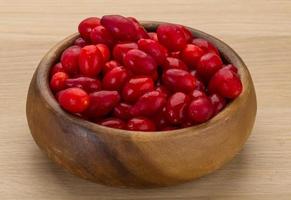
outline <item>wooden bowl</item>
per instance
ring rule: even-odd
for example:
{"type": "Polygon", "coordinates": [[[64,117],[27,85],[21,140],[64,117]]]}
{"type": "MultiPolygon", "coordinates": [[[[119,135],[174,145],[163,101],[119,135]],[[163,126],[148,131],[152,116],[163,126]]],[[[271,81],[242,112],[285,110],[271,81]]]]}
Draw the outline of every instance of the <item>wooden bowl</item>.
{"type": "MultiPolygon", "coordinates": [[[[78,34],[71,35],[52,48],[43,58],[35,72],[31,82],[27,98],[27,119],[33,138],[42,150],[55,162],[70,172],[85,179],[112,186],[121,186],[145,188],[150,187],[166,186],[188,181],[210,173],[219,168],[232,158],[239,152],[250,134],[255,120],[256,110],[256,95],[250,73],[240,57],[225,43],[203,32],[190,28],[194,36],[204,38],[216,45],[224,58],[238,67],[239,72],[243,85],[243,90],[240,96],[228,105],[223,111],[207,122],[203,124],[177,130],[158,132],[133,132],[105,127],[78,118],[62,110],[50,90],[48,82],[50,68],[59,58],[64,49],[71,45],[78,36],[78,34]]],[[[143,24],[147,30],[154,31],[161,22],[144,22],[143,24]]]]}

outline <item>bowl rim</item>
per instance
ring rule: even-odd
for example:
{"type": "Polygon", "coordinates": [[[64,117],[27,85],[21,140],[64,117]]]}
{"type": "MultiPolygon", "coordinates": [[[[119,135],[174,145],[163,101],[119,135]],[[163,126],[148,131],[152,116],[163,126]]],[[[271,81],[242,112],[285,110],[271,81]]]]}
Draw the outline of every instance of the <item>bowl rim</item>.
{"type": "MultiPolygon", "coordinates": [[[[149,132],[137,131],[131,131],[112,128],[100,125],[77,117],[63,110],[57,102],[52,92],[49,87],[49,74],[51,66],[56,63],[56,59],[59,59],[62,51],[74,42],[74,40],[79,37],[79,33],[75,33],[62,40],[52,47],[45,55],[40,62],[35,73],[37,86],[43,100],[46,104],[46,107],[56,114],[67,119],[68,120],[73,123],[89,130],[97,134],[104,132],[113,136],[119,136],[126,139],[147,141],[158,140],[165,137],[181,137],[186,134],[197,135],[203,130],[206,130],[214,125],[219,123],[229,118],[231,114],[235,112],[235,109],[246,101],[245,99],[252,88],[252,80],[246,65],[237,53],[229,46],[224,42],[214,36],[193,28],[184,26],[191,31],[194,36],[208,40],[216,46],[223,57],[229,62],[235,65],[238,69],[241,80],[243,85],[243,89],[240,95],[225,107],[222,111],[206,122],[196,125],[184,128],[164,131],[153,131],[149,132]]],[[[141,23],[146,29],[151,30],[155,29],[160,24],[169,22],[149,21],[142,21],[141,23]]]]}

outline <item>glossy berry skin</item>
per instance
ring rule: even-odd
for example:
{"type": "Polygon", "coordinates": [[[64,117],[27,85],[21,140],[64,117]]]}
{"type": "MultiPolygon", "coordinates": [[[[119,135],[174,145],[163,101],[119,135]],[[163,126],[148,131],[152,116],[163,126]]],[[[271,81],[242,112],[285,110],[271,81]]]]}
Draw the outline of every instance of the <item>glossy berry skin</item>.
{"type": "Polygon", "coordinates": [[[138,42],[138,48],[143,51],[145,52],[154,58],[157,63],[158,64],[160,65],[164,63],[166,59],[167,53],[167,52],[166,48],[165,48],[156,41],[151,39],[140,39],[138,42]]]}
{"type": "Polygon", "coordinates": [[[88,94],[83,90],[79,88],[67,88],[69,89],[62,90],[58,95],[58,101],[61,106],[67,111],[71,112],[72,113],[81,113],[85,111],[88,108],[90,99],[89,98],[88,94]]]}
{"type": "Polygon", "coordinates": [[[197,75],[197,71],[196,70],[192,70],[190,73],[191,75],[195,77],[196,81],[196,83],[195,90],[199,90],[203,92],[207,91],[206,90],[206,88],[204,84],[199,78],[197,75]]]}
{"type": "Polygon", "coordinates": [[[188,72],[184,70],[178,69],[170,69],[166,71],[165,71],[162,78],[163,80],[163,82],[170,90],[178,92],[183,92],[187,93],[193,91],[195,87],[196,80],[194,76],[193,76],[188,72]]]}
{"type": "Polygon", "coordinates": [[[138,49],[138,45],[135,43],[120,43],[122,44],[118,44],[114,47],[113,52],[113,56],[114,60],[115,60],[120,63],[123,63],[124,58],[127,52],[132,49],[138,49]]]}
{"type": "Polygon", "coordinates": [[[196,99],[202,97],[207,97],[207,96],[203,91],[199,90],[193,90],[190,94],[191,99],[196,99]]]}
{"type": "Polygon", "coordinates": [[[237,66],[236,68],[234,65],[230,64],[226,65],[222,68],[224,68],[229,69],[230,70],[237,74],[238,72],[237,66]]]}
{"type": "Polygon", "coordinates": [[[113,115],[118,118],[125,120],[127,120],[132,117],[130,113],[130,111],[132,107],[132,105],[125,103],[120,103],[116,105],[113,110],[113,115]]]}
{"type": "Polygon", "coordinates": [[[199,47],[195,45],[191,44],[187,44],[187,46],[183,50],[181,56],[183,61],[184,61],[193,68],[195,69],[198,64],[199,61],[201,57],[204,53],[204,51],[199,47]]]}
{"type": "Polygon", "coordinates": [[[126,124],[123,120],[116,118],[109,118],[102,120],[98,122],[98,124],[112,128],[121,129],[126,129],[126,124]]]}
{"type": "Polygon", "coordinates": [[[128,74],[127,70],[121,67],[116,67],[106,73],[102,81],[102,85],[103,89],[108,90],[119,90],[124,84],[128,78],[128,74]]]}
{"type": "Polygon", "coordinates": [[[85,18],[79,25],[78,28],[79,34],[80,32],[81,37],[87,41],[90,41],[90,34],[92,30],[93,29],[97,26],[101,25],[100,24],[100,19],[96,17],[85,18]]]}
{"type": "Polygon", "coordinates": [[[78,38],[74,41],[74,45],[76,45],[82,48],[83,47],[87,45],[86,41],[82,38],[80,37],[78,38]]]}
{"type": "Polygon", "coordinates": [[[114,60],[113,60],[106,62],[102,69],[103,74],[105,74],[114,68],[119,67],[120,67],[120,64],[114,60]]]}
{"type": "Polygon", "coordinates": [[[80,73],[85,76],[90,77],[95,77],[98,75],[102,68],[104,64],[103,57],[101,53],[98,48],[94,45],[91,45],[83,47],[80,53],[79,62],[80,73]]]}
{"type": "Polygon", "coordinates": [[[190,102],[190,97],[185,94],[181,92],[176,92],[178,93],[175,93],[169,98],[167,103],[166,108],[167,119],[173,124],[180,124],[186,119],[187,115],[187,108],[190,102]]]}
{"type": "Polygon", "coordinates": [[[198,123],[202,123],[207,121],[208,120],[213,116],[214,110],[213,106],[211,102],[208,97],[202,97],[192,100],[188,108],[188,117],[194,124],[198,123]]]}
{"type": "Polygon", "coordinates": [[[133,106],[130,111],[131,115],[136,117],[139,116],[152,116],[162,110],[162,109],[166,102],[165,96],[161,93],[157,91],[153,91],[146,93],[140,97],[136,103],[133,106]]]}
{"type": "Polygon", "coordinates": [[[63,66],[65,70],[68,74],[77,74],[79,69],[78,70],[79,62],[79,57],[81,50],[82,49],[78,46],[74,45],[66,49],[62,54],[61,59],[61,63],[63,66]]]}
{"type": "Polygon", "coordinates": [[[181,27],[182,31],[184,34],[185,38],[188,44],[189,43],[192,41],[193,37],[191,32],[185,27],[181,25],[177,25],[181,27]]]}
{"type": "Polygon", "coordinates": [[[214,108],[214,115],[221,111],[226,105],[226,101],[225,98],[224,98],[217,94],[211,94],[209,97],[212,104],[214,108]]]}
{"type": "Polygon", "coordinates": [[[166,99],[170,94],[170,92],[165,86],[161,85],[157,87],[156,90],[157,91],[161,92],[165,97],[166,99]]]}
{"type": "Polygon", "coordinates": [[[113,46],[115,42],[115,41],[113,37],[109,31],[103,26],[100,26],[102,25],[96,27],[91,31],[90,36],[90,38],[93,44],[104,44],[110,47],[114,47],[113,46]]]}
{"type": "Polygon", "coordinates": [[[197,72],[203,79],[208,80],[220,69],[221,69],[223,64],[221,59],[217,54],[211,53],[207,53],[200,58],[199,63],[197,67],[197,72]]]}
{"type": "Polygon", "coordinates": [[[211,93],[216,93],[226,98],[233,99],[240,95],[243,89],[241,81],[238,75],[231,70],[226,68],[222,68],[214,74],[214,75],[211,79],[208,86],[210,94],[211,93]]]}
{"type": "Polygon", "coordinates": [[[90,102],[90,104],[86,112],[87,115],[91,118],[104,116],[106,115],[113,110],[114,107],[119,103],[120,99],[120,97],[117,91],[110,91],[102,90],[100,91],[99,91],[89,94],[90,102]]]}
{"type": "Polygon", "coordinates": [[[106,62],[110,60],[110,51],[108,47],[104,44],[97,44],[96,46],[101,53],[103,58],[103,62],[106,62]]]}
{"type": "Polygon", "coordinates": [[[174,52],[170,52],[169,56],[170,54],[170,57],[181,59],[181,51],[178,51],[174,52]]]}
{"type": "Polygon", "coordinates": [[[163,45],[170,51],[179,51],[184,49],[187,43],[184,32],[181,27],[181,26],[173,24],[166,24],[166,23],[158,26],[157,30],[157,34],[159,42],[163,45]]]}
{"type": "Polygon", "coordinates": [[[201,38],[196,38],[192,40],[192,44],[193,44],[199,47],[206,53],[214,53],[218,55],[219,55],[219,52],[217,48],[212,44],[206,40],[201,38]]]}
{"type": "Polygon", "coordinates": [[[156,130],[156,126],[155,126],[154,122],[149,119],[142,117],[136,117],[138,118],[133,118],[128,121],[127,124],[127,130],[134,131],[154,131],[156,130]]]}
{"type": "Polygon", "coordinates": [[[177,58],[171,57],[167,57],[166,60],[162,66],[164,70],[173,69],[179,69],[183,70],[188,71],[188,68],[186,64],[181,60],[177,58]]]}
{"type": "Polygon", "coordinates": [[[127,17],[128,19],[132,21],[136,29],[137,39],[148,39],[150,38],[148,34],[142,25],[133,17],[127,17]]]}
{"type": "Polygon", "coordinates": [[[51,77],[58,72],[65,72],[65,70],[62,64],[60,63],[61,62],[57,63],[51,68],[50,73],[50,77],[51,77]]]}
{"type": "Polygon", "coordinates": [[[123,99],[127,102],[131,103],[136,102],[139,98],[141,96],[146,93],[154,90],[154,84],[153,80],[149,77],[137,77],[135,78],[131,78],[125,85],[122,92],[123,99]]]}
{"type": "Polygon", "coordinates": [[[171,125],[167,117],[166,108],[165,106],[162,110],[153,116],[153,121],[155,122],[156,126],[159,130],[163,129],[163,128],[171,126],[171,125]]]}
{"type": "Polygon", "coordinates": [[[101,18],[101,24],[111,33],[113,37],[120,41],[135,41],[137,38],[137,31],[135,26],[133,22],[129,19],[125,17],[118,15],[106,15],[101,18]]]}
{"type": "Polygon", "coordinates": [[[158,41],[158,37],[156,32],[149,32],[148,34],[150,38],[151,39],[157,41],[158,41]]]}
{"type": "Polygon", "coordinates": [[[58,72],[56,73],[55,73],[52,77],[50,81],[50,87],[54,92],[59,91],[65,88],[65,83],[68,78],[68,75],[66,73],[62,72],[58,72]]]}
{"type": "Polygon", "coordinates": [[[132,49],[127,52],[124,58],[124,65],[131,71],[135,74],[138,75],[151,75],[155,72],[157,68],[157,64],[153,58],[151,56],[144,52],[140,50],[136,49],[132,49]]]}
{"type": "Polygon", "coordinates": [[[68,88],[75,87],[80,88],[89,93],[95,92],[101,90],[101,85],[100,80],[87,77],[79,77],[77,78],[70,78],[65,81],[65,87],[68,88]]]}

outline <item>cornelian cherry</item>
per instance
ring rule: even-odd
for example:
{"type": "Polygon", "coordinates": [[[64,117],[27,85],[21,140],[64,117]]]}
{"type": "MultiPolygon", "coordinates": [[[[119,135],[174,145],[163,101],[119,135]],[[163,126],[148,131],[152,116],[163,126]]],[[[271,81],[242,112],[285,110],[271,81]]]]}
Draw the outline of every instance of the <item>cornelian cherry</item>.
{"type": "Polygon", "coordinates": [[[123,67],[121,66],[120,65],[120,64],[114,60],[109,60],[111,61],[106,62],[102,69],[103,74],[105,74],[109,71],[116,67],[123,67]]]}
{"type": "Polygon", "coordinates": [[[50,73],[50,77],[52,77],[55,73],[60,72],[65,72],[65,70],[62,64],[60,62],[58,63],[57,63],[51,68],[50,73]]]}
{"type": "Polygon", "coordinates": [[[149,32],[148,34],[150,38],[151,39],[157,41],[158,41],[158,37],[156,32],[149,32]]]}
{"type": "Polygon", "coordinates": [[[154,131],[156,130],[156,126],[155,126],[154,122],[149,119],[142,117],[137,117],[139,118],[134,118],[130,119],[127,123],[127,129],[133,131],[154,131]]]}
{"type": "Polygon", "coordinates": [[[51,79],[50,83],[50,87],[54,92],[59,91],[65,88],[65,83],[68,78],[68,75],[66,73],[62,72],[58,72],[54,74],[51,79]]]}
{"type": "Polygon", "coordinates": [[[184,61],[189,65],[193,67],[191,68],[196,68],[201,57],[204,53],[202,49],[201,48],[197,46],[192,44],[188,44],[185,49],[183,49],[181,57],[182,57],[183,61],[184,61]]]}
{"type": "Polygon", "coordinates": [[[98,122],[98,124],[109,127],[113,128],[122,129],[126,129],[126,123],[122,120],[118,118],[108,118],[103,120],[102,120],[98,122]]]}
{"type": "Polygon", "coordinates": [[[154,58],[157,63],[158,64],[162,64],[165,62],[166,58],[167,52],[166,48],[165,48],[156,41],[151,39],[140,39],[138,42],[138,48],[143,51],[145,52],[154,58]]]}
{"type": "Polygon", "coordinates": [[[80,37],[78,38],[74,41],[74,45],[76,45],[82,48],[83,47],[87,45],[86,41],[82,38],[80,37]]]}
{"type": "Polygon", "coordinates": [[[204,55],[200,58],[197,68],[197,72],[200,76],[206,80],[209,80],[215,73],[216,72],[221,68],[222,68],[222,63],[223,65],[221,58],[216,54],[212,53],[208,53],[204,55]]]}
{"type": "Polygon", "coordinates": [[[214,114],[216,114],[222,110],[225,106],[226,104],[226,100],[222,97],[220,95],[213,93],[215,94],[211,94],[209,97],[214,108],[214,114]]]}
{"type": "Polygon", "coordinates": [[[100,24],[100,19],[96,17],[85,18],[79,25],[78,28],[79,34],[80,32],[81,37],[87,41],[90,41],[90,34],[92,30],[93,29],[97,26],[101,25],[100,24]]]}
{"type": "Polygon", "coordinates": [[[65,87],[68,88],[75,87],[80,88],[89,93],[95,92],[101,90],[101,85],[100,80],[87,77],[79,77],[77,78],[70,78],[65,81],[65,87]]]}
{"type": "Polygon", "coordinates": [[[132,105],[125,103],[120,103],[118,104],[114,107],[113,114],[115,117],[122,119],[127,120],[132,117],[130,113],[130,111],[132,107],[132,105]]]}
{"type": "Polygon", "coordinates": [[[96,46],[101,53],[103,58],[103,62],[105,62],[109,61],[111,54],[110,56],[110,51],[108,47],[104,44],[97,44],[96,46]]]}
{"type": "Polygon", "coordinates": [[[211,118],[213,116],[214,110],[213,106],[211,102],[208,97],[198,97],[191,102],[188,108],[188,117],[192,122],[193,123],[201,123],[205,122],[211,118]]]}
{"type": "Polygon", "coordinates": [[[214,53],[218,55],[219,55],[219,52],[217,48],[212,44],[208,41],[204,39],[200,38],[196,38],[192,40],[192,44],[193,44],[199,47],[203,50],[204,50],[205,53],[214,53]]]}
{"type": "Polygon", "coordinates": [[[93,44],[104,44],[110,47],[114,47],[113,46],[115,42],[115,41],[113,37],[109,31],[103,26],[100,26],[102,25],[96,27],[91,31],[90,36],[90,38],[93,44]]]}
{"type": "Polygon", "coordinates": [[[82,49],[78,46],[74,45],[66,49],[62,54],[61,59],[61,63],[65,70],[68,74],[77,74],[79,70],[78,68],[79,64],[79,57],[81,50],[82,49]]]}
{"type": "Polygon", "coordinates": [[[123,86],[126,81],[128,77],[128,73],[127,70],[121,67],[115,67],[105,74],[104,79],[103,77],[102,83],[103,89],[108,90],[118,90],[123,86]]]}
{"type": "Polygon", "coordinates": [[[118,44],[114,47],[113,52],[113,54],[114,60],[120,63],[123,63],[124,58],[127,52],[132,49],[137,49],[138,47],[139,46],[135,43],[120,43],[122,44],[118,44]]]}
{"type": "Polygon", "coordinates": [[[167,57],[165,62],[164,62],[162,66],[164,70],[171,69],[180,69],[188,71],[188,67],[187,66],[183,61],[178,58],[172,57],[167,57]]]}

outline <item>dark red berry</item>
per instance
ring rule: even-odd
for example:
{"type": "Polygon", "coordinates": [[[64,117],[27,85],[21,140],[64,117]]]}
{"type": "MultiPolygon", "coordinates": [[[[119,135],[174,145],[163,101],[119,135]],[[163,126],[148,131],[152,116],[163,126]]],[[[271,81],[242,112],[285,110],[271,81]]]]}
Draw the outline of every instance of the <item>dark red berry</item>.
{"type": "Polygon", "coordinates": [[[82,48],[83,47],[87,45],[86,41],[82,38],[80,37],[78,38],[74,41],[74,45],[76,45],[82,48]]]}
{"type": "Polygon", "coordinates": [[[104,64],[103,57],[101,53],[98,48],[94,45],[90,45],[82,48],[79,59],[79,65],[81,74],[85,76],[91,77],[95,77],[98,75],[102,68],[104,64]]]}
{"type": "Polygon", "coordinates": [[[200,76],[206,80],[208,80],[220,69],[221,69],[223,64],[221,59],[217,54],[211,53],[207,53],[200,58],[199,63],[197,67],[197,72],[200,76]]]}
{"type": "Polygon", "coordinates": [[[108,90],[119,90],[124,84],[128,78],[128,74],[127,70],[121,67],[116,67],[114,68],[105,74],[104,79],[103,77],[102,83],[103,89],[108,90]]]}
{"type": "Polygon", "coordinates": [[[79,57],[81,50],[82,49],[78,46],[74,45],[66,49],[62,54],[61,58],[61,62],[65,70],[68,74],[77,74],[78,72],[79,61],[79,57]]]}
{"type": "Polygon", "coordinates": [[[158,91],[153,91],[146,93],[140,97],[136,103],[135,103],[131,109],[130,114],[131,112],[132,116],[152,116],[157,113],[162,109],[166,102],[165,96],[161,93],[158,91]]]}
{"type": "Polygon", "coordinates": [[[135,26],[136,29],[137,39],[148,39],[150,38],[143,26],[133,17],[127,17],[128,19],[132,21],[135,26]]]}
{"type": "Polygon", "coordinates": [[[201,38],[196,38],[192,40],[192,44],[196,45],[202,49],[202,51],[203,49],[205,53],[214,53],[218,55],[219,55],[219,52],[217,48],[212,44],[206,40],[201,38]]]}
{"type": "Polygon", "coordinates": [[[59,91],[65,88],[65,83],[68,78],[68,75],[66,73],[62,72],[58,72],[56,73],[52,76],[52,77],[50,81],[50,87],[54,92],[59,91]]]}
{"type": "Polygon", "coordinates": [[[190,102],[190,97],[185,94],[181,92],[176,92],[178,93],[174,93],[168,100],[166,107],[166,112],[168,120],[173,124],[180,124],[186,119],[187,115],[187,108],[190,102]]]}
{"type": "Polygon", "coordinates": [[[154,122],[148,119],[143,117],[138,117],[140,118],[133,118],[128,121],[127,125],[127,129],[133,131],[154,131],[156,130],[156,126],[155,126],[154,122]]]}
{"type": "Polygon", "coordinates": [[[163,128],[171,126],[170,122],[168,120],[166,111],[166,107],[165,106],[162,110],[153,116],[153,121],[155,122],[156,126],[159,130],[163,129],[163,128]]]}
{"type": "Polygon", "coordinates": [[[124,62],[125,66],[135,74],[138,75],[151,75],[155,72],[157,68],[157,64],[153,58],[151,56],[144,52],[140,50],[136,49],[132,49],[127,52],[124,58],[124,62]]]}
{"type": "Polygon", "coordinates": [[[58,101],[63,108],[68,111],[72,113],[79,113],[83,112],[88,108],[90,99],[89,98],[88,94],[83,90],[79,88],[69,88],[62,91],[58,94],[58,101]]]}
{"type": "Polygon", "coordinates": [[[193,76],[188,72],[184,70],[178,69],[170,69],[166,71],[165,71],[162,78],[163,78],[163,82],[168,88],[169,89],[173,91],[179,91],[187,93],[193,91],[195,87],[196,80],[194,76],[193,76]]]}
{"type": "Polygon", "coordinates": [[[181,26],[173,24],[169,24],[165,23],[158,26],[157,30],[157,34],[159,42],[163,45],[170,51],[179,51],[184,49],[187,43],[184,32],[181,27],[181,26]]]}
{"type": "Polygon", "coordinates": [[[208,86],[210,93],[216,93],[226,98],[234,99],[235,98],[240,95],[240,94],[242,91],[242,84],[240,79],[238,75],[231,70],[226,68],[223,68],[216,72],[210,81],[208,86]]]}
{"type": "Polygon", "coordinates": [[[91,40],[93,44],[104,44],[110,47],[114,47],[113,46],[115,42],[115,41],[113,37],[109,31],[103,26],[100,26],[102,25],[96,27],[91,31],[90,36],[91,40]]]}
{"type": "Polygon", "coordinates": [[[166,58],[167,52],[166,48],[165,48],[156,41],[151,39],[140,39],[138,42],[138,48],[143,51],[145,52],[154,58],[157,63],[158,64],[162,64],[165,62],[166,58]]]}
{"type": "Polygon", "coordinates": [[[50,73],[50,77],[52,77],[55,73],[60,72],[65,72],[65,70],[62,64],[60,62],[56,64],[51,68],[50,73]]]}
{"type": "Polygon", "coordinates": [[[141,96],[147,92],[153,91],[154,89],[154,83],[152,79],[148,77],[138,77],[136,78],[131,78],[125,85],[123,89],[122,95],[124,100],[127,102],[134,102],[138,100],[140,96],[141,96]]]}
{"type": "Polygon", "coordinates": [[[139,46],[135,43],[121,43],[123,44],[118,44],[114,47],[113,52],[113,56],[116,61],[120,63],[123,63],[124,58],[127,52],[132,49],[137,49],[138,47],[139,46]]]}
{"type": "Polygon", "coordinates": [[[177,58],[171,57],[167,57],[166,60],[162,66],[164,70],[173,69],[179,69],[183,70],[188,71],[188,68],[186,64],[181,60],[177,58]]]}
{"type": "Polygon", "coordinates": [[[137,32],[134,23],[129,19],[125,17],[118,15],[106,15],[101,18],[101,23],[113,36],[115,38],[120,41],[135,41],[137,38],[137,32]]]}
{"type": "Polygon", "coordinates": [[[217,94],[211,94],[209,97],[214,108],[214,115],[221,111],[225,106],[226,104],[226,100],[224,98],[217,94]]]}
{"type": "Polygon", "coordinates": [[[170,94],[170,92],[165,86],[161,85],[157,87],[156,90],[157,91],[161,92],[165,97],[166,99],[170,94]]]}
{"type": "Polygon", "coordinates": [[[177,127],[171,126],[167,126],[169,127],[162,128],[161,131],[167,131],[179,129],[177,127]]]}
{"type": "Polygon", "coordinates": [[[182,54],[181,56],[183,61],[184,61],[189,65],[193,67],[191,68],[196,68],[198,64],[200,59],[203,54],[204,53],[202,49],[197,46],[192,44],[188,44],[184,50],[183,49],[182,54]]]}
{"type": "Polygon", "coordinates": [[[200,123],[205,122],[211,118],[213,116],[214,110],[213,106],[211,102],[208,97],[202,97],[192,100],[188,108],[188,118],[194,123],[200,123]]]}
{"type": "Polygon", "coordinates": [[[127,120],[132,117],[130,113],[130,111],[132,107],[132,105],[125,103],[120,103],[118,104],[114,107],[113,114],[115,117],[122,119],[127,120]]]}
{"type": "Polygon", "coordinates": [[[90,34],[92,30],[93,29],[97,26],[101,25],[100,24],[100,19],[96,17],[85,18],[79,25],[78,28],[79,34],[80,32],[81,37],[87,41],[90,41],[90,34]]]}
{"type": "Polygon", "coordinates": [[[109,127],[119,129],[126,129],[126,123],[120,119],[116,118],[109,118],[102,120],[98,122],[98,124],[109,127]]]}
{"type": "Polygon", "coordinates": [[[100,80],[87,77],[79,77],[77,78],[71,78],[66,80],[65,83],[66,88],[75,87],[80,88],[89,93],[95,92],[101,90],[101,85],[100,80]]]}
{"type": "Polygon", "coordinates": [[[111,54],[110,56],[110,51],[108,47],[104,44],[97,44],[96,46],[101,53],[103,58],[103,62],[105,62],[109,61],[111,54]]]}

